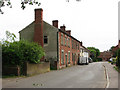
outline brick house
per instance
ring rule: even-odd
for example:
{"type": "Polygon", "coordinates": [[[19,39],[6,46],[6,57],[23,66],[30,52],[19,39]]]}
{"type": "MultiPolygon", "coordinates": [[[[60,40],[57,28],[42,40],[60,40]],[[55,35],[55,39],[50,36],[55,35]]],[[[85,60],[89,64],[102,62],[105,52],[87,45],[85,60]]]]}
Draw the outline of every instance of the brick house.
{"type": "Polygon", "coordinates": [[[72,36],[71,35],[71,30],[66,30],[65,27],[66,29],[65,25],[59,27],[61,28],[59,30],[58,25],[58,20],[56,20],[52,21],[52,25],[49,24],[43,20],[43,10],[41,9],[35,9],[35,21],[34,21],[22,30],[19,32],[20,36],[20,40],[25,39],[23,40],[27,40],[31,42],[36,42],[44,48],[45,52],[46,55],[41,59],[44,61],[50,61],[52,66],[57,69],[58,69],[69,66],[74,65],[76,65],[78,61],[80,54],[80,47],[82,47],[82,42],[81,42],[72,36]]]}
{"type": "Polygon", "coordinates": [[[100,52],[100,56],[99,54],[98,58],[102,58],[103,61],[107,61],[112,57],[112,53],[109,51],[103,51],[105,52],[100,52]]]}
{"type": "Polygon", "coordinates": [[[114,54],[120,47],[120,39],[118,42],[118,45],[113,48],[112,50],[112,54],[114,54]]]}

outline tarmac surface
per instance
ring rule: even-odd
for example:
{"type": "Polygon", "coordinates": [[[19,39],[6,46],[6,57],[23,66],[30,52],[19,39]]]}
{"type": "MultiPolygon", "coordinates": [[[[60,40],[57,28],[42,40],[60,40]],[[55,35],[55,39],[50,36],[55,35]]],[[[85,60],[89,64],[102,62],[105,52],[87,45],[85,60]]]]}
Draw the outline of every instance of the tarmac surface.
{"type": "Polygon", "coordinates": [[[65,68],[65,69],[53,71],[42,74],[37,75],[29,77],[14,78],[10,78],[2,79],[2,88],[106,88],[106,85],[109,88],[118,88],[118,72],[112,68],[114,66],[107,62],[94,62],[87,65],[78,65],[70,67],[65,68]],[[106,78],[105,69],[106,67],[106,73],[108,74],[109,80],[107,80],[106,78]],[[103,66],[104,64],[105,68],[103,66]],[[109,84],[108,82],[109,81],[109,84]]]}

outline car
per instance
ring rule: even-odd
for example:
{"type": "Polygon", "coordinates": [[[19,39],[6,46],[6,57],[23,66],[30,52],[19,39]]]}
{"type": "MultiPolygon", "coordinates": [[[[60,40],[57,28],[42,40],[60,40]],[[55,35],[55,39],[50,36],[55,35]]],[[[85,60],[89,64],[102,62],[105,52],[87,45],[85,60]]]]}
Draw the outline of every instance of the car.
{"type": "Polygon", "coordinates": [[[109,62],[113,62],[113,58],[111,58],[110,57],[109,62]]]}
{"type": "Polygon", "coordinates": [[[78,62],[79,65],[84,64],[88,65],[89,63],[89,61],[87,57],[80,57],[79,61],[78,62]]]}
{"type": "Polygon", "coordinates": [[[93,61],[89,56],[88,61],[89,59],[89,63],[92,63],[93,61]]]}

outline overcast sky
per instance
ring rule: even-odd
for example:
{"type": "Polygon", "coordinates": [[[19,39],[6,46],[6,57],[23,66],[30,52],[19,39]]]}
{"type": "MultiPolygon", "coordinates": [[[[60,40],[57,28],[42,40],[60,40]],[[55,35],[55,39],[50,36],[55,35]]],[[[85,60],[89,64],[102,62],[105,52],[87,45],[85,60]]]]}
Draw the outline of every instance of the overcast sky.
{"type": "Polygon", "coordinates": [[[4,7],[3,9],[4,13],[2,16],[0,13],[0,39],[5,38],[5,31],[7,30],[15,34],[19,41],[19,34],[18,32],[28,25],[33,21],[34,21],[34,9],[36,8],[42,8],[43,10],[43,19],[50,24],[52,24],[52,20],[58,20],[59,22],[59,27],[64,24],[65,24],[67,30],[71,30],[71,32],[72,36],[76,38],[80,41],[82,41],[84,46],[86,47],[90,47],[92,46],[97,48],[101,51],[109,50],[111,46],[114,46],[118,44],[118,1],[120,1],[120,0],[82,0],[78,2],[75,1],[77,0],[69,0],[69,2],[66,2],[66,0],[40,0],[41,4],[41,6],[39,7],[36,5],[32,6],[28,5],[27,6],[24,11],[20,8],[21,6],[21,0],[11,0],[13,7],[14,8],[4,7]]]}

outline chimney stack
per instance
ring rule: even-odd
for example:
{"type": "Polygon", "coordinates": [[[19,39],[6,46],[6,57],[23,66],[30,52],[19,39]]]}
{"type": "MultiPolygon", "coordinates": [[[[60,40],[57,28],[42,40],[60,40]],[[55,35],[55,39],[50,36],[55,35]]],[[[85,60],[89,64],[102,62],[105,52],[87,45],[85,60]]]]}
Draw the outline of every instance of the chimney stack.
{"type": "Polygon", "coordinates": [[[36,42],[43,47],[43,10],[41,9],[35,9],[35,18],[34,31],[34,42],[36,42]]]}
{"type": "Polygon", "coordinates": [[[82,47],[82,40],[80,43],[82,47]]]}
{"type": "Polygon", "coordinates": [[[53,20],[52,23],[53,26],[57,28],[58,28],[58,20],[53,20]]]}
{"type": "Polygon", "coordinates": [[[71,35],[71,30],[67,30],[66,32],[70,35],[71,35]]]}
{"type": "Polygon", "coordinates": [[[60,29],[64,31],[65,31],[65,27],[66,29],[65,25],[61,26],[60,25],[60,29]]]}

